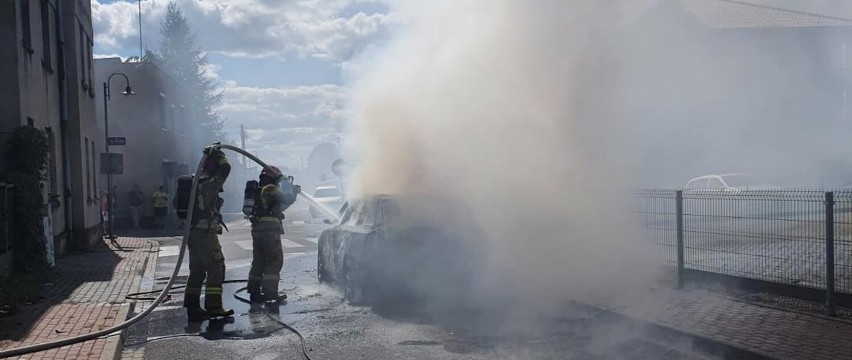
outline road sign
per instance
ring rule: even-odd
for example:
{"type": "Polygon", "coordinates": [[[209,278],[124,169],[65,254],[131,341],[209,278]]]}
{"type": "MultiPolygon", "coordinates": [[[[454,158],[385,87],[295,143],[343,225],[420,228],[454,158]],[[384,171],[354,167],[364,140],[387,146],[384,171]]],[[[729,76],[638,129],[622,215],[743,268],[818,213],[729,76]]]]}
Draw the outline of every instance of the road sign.
{"type": "Polygon", "coordinates": [[[107,141],[108,145],[113,146],[127,145],[126,144],[126,138],[124,137],[108,137],[107,141]]]}
{"type": "Polygon", "coordinates": [[[101,174],[110,174],[119,175],[123,174],[123,154],[115,153],[101,153],[101,174]]]}

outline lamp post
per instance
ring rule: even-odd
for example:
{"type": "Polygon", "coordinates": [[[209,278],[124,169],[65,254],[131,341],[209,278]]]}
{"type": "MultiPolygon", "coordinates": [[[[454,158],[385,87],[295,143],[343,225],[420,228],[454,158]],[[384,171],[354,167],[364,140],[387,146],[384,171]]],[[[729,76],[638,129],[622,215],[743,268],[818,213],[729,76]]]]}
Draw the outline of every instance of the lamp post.
{"type": "Polygon", "coordinates": [[[109,84],[114,75],[120,75],[125,78],[126,84],[125,91],[120,94],[125,96],[136,95],[131,89],[129,80],[127,76],[120,72],[115,72],[110,75],[103,85],[104,91],[104,109],[105,131],[105,149],[107,156],[107,190],[107,207],[109,226],[109,232],[108,237],[111,241],[115,241],[114,228],[113,199],[114,193],[112,183],[112,175],[113,171],[112,166],[112,159],[109,147],[108,107],[108,102],[110,99],[110,88],[109,84]]]}

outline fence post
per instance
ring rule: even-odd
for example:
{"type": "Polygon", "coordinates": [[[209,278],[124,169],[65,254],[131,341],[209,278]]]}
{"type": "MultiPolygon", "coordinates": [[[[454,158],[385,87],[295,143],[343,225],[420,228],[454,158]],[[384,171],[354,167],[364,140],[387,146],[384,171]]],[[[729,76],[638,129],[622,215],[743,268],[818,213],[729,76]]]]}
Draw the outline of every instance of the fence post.
{"type": "Polygon", "coordinates": [[[676,193],[676,219],[677,263],[677,287],[681,289],[684,285],[684,242],[683,219],[683,191],[679,189],[676,193]]]}
{"type": "Polygon", "coordinates": [[[826,314],[830,316],[836,316],[834,300],[835,286],[835,265],[834,232],[834,192],[825,192],[825,228],[826,258],[825,262],[826,266],[826,314]]]}

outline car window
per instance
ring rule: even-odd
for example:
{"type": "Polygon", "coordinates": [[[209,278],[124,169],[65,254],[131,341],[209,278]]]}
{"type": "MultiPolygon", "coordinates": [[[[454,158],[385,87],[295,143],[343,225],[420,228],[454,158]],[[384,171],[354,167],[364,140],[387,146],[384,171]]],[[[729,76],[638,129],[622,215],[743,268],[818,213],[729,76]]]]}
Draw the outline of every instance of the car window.
{"type": "Polygon", "coordinates": [[[708,180],[708,184],[707,188],[716,190],[720,190],[725,188],[726,186],[725,185],[720,179],[716,178],[711,178],[708,180]]]}
{"type": "Polygon", "coordinates": [[[724,180],[727,185],[731,187],[746,187],[751,186],[758,183],[753,177],[744,175],[731,175],[725,177],[724,180]]]}
{"type": "Polygon", "coordinates": [[[341,224],[346,225],[354,225],[358,224],[363,213],[363,202],[358,202],[353,204],[353,205],[349,207],[344,215],[343,219],[341,220],[341,224]]]}
{"type": "Polygon", "coordinates": [[[383,224],[391,224],[394,220],[399,218],[402,214],[402,209],[398,203],[390,199],[386,199],[382,202],[381,209],[382,216],[381,217],[383,224]]]}
{"type": "Polygon", "coordinates": [[[320,189],[316,189],[314,193],[314,197],[319,198],[336,197],[341,195],[339,190],[336,188],[318,188],[320,189]]]}
{"type": "Polygon", "coordinates": [[[697,180],[692,180],[688,182],[685,189],[688,190],[704,189],[707,188],[707,179],[695,179],[697,180]]]}
{"type": "Polygon", "coordinates": [[[360,216],[357,223],[358,225],[367,226],[372,226],[376,224],[377,201],[373,199],[364,202],[360,212],[360,216]]]}

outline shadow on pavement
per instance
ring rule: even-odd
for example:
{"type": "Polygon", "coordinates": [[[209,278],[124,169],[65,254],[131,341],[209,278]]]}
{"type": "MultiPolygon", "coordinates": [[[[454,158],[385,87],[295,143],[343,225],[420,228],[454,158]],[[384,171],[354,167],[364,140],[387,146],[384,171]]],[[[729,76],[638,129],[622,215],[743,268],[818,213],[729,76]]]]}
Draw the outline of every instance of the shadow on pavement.
{"type": "Polygon", "coordinates": [[[19,314],[0,319],[0,340],[21,340],[27,337],[40,318],[53,306],[63,303],[86,303],[97,297],[99,303],[109,303],[111,299],[106,298],[109,294],[97,294],[82,288],[85,284],[112,281],[117,267],[123,258],[122,254],[142,249],[138,247],[124,247],[112,245],[106,240],[93,250],[71,253],[62,258],[57,259],[56,264],[49,282],[42,285],[42,298],[40,302],[22,306],[19,314]]]}

